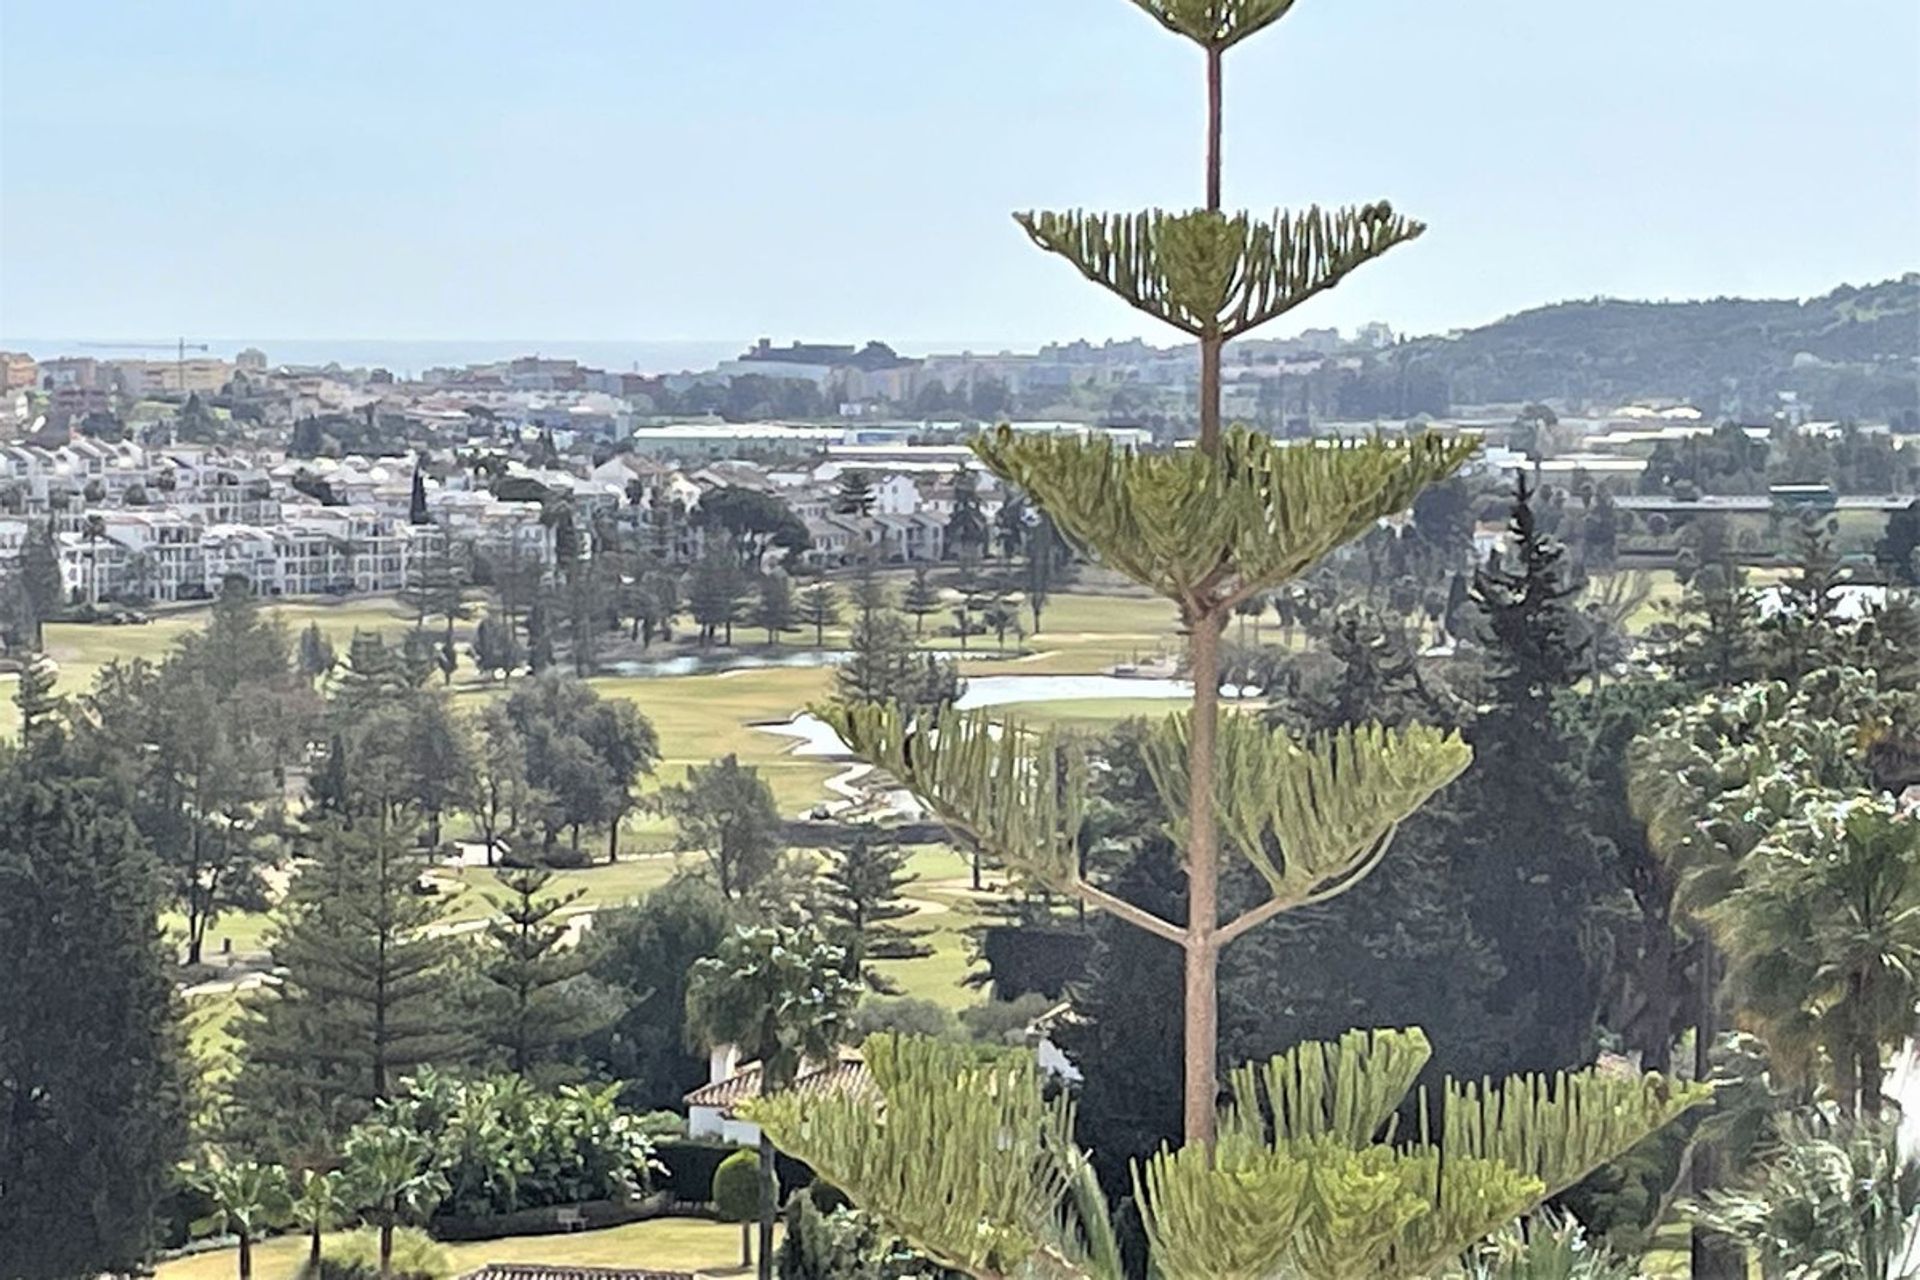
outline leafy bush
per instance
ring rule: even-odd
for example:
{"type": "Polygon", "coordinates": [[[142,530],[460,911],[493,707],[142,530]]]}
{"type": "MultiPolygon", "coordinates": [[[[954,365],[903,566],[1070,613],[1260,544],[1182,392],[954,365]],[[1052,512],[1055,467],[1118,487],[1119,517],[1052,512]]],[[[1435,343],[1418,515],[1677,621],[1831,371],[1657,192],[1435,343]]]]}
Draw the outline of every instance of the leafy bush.
{"type": "Polygon", "coordinates": [[[1610,1251],[1605,1245],[1588,1239],[1578,1220],[1543,1214],[1532,1220],[1510,1226],[1476,1251],[1469,1259],[1460,1280],[1640,1280],[1640,1268],[1610,1251]]]}
{"type": "Polygon", "coordinates": [[[405,1083],[405,1095],[391,1107],[393,1120],[423,1135],[433,1146],[434,1162],[451,1187],[441,1211],[456,1216],[482,1216],[540,1207],[629,1197],[648,1191],[655,1170],[654,1145],[640,1117],[620,1112],[615,1102],[618,1086],[599,1089],[565,1086],[553,1094],[540,1093],[516,1075],[461,1081],[428,1069],[405,1083]]]}
{"type": "Polygon", "coordinates": [[[916,997],[875,995],[869,994],[860,1001],[849,1021],[849,1037],[855,1044],[878,1031],[941,1037],[955,1035],[959,1025],[951,1012],[932,1001],[916,997]]]}
{"type": "Polygon", "coordinates": [[[687,1118],[677,1112],[666,1110],[655,1110],[636,1115],[635,1121],[641,1131],[656,1140],[684,1139],[687,1131],[687,1118]]]}
{"type": "Polygon", "coordinates": [[[890,1237],[872,1219],[852,1208],[820,1209],[811,1195],[794,1196],[785,1213],[785,1233],[776,1258],[776,1274],[783,1280],[964,1280],[963,1273],[950,1271],[917,1254],[902,1241],[890,1237]]]}
{"type": "MultiPolygon", "coordinates": [[[[369,1226],[337,1238],[331,1238],[324,1248],[318,1280],[376,1280],[379,1275],[379,1232],[369,1226]]],[[[446,1249],[420,1229],[404,1228],[395,1232],[393,1243],[393,1280],[444,1280],[452,1274],[452,1265],[446,1249]]]]}
{"type": "Polygon", "coordinates": [[[1009,1001],[996,1000],[966,1008],[959,1013],[960,1023],[969,1036],[983,1043],[1004,1045],[1025,1043],[1025,1032],[1033,1022],[1051,1009],[1058,1002],[1040,994],[1030,993],[1009,1001]]]}
{"type": "Polygon", "coordinates": [[[1682,1206],[1691,1219],[1746,1246],[1759,1258],[1762,1274],[1840,1280],[1911,1276],[1920,1271],[1920,1164],[1900,1153],[1895,1125],[1865,1121],[1836,1121],[1815,1113],[1782,1122],[1777,1143],[1762,1154],[1762,1166],[1748,1187],[1711,1193],[1705,1203],[1682,1206]]]}

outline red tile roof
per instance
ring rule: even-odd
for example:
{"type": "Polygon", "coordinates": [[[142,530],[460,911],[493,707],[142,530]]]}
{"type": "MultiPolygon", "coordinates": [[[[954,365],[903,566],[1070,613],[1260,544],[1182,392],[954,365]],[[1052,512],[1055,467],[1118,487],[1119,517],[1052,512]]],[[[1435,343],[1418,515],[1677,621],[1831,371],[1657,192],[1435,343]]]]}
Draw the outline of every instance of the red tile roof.
{"type": "MultiPolygon", "coordinates": [[[[804,1094],[871,1090],[872,1084],[863,1060],[856,1050],[847,1050],[832,1064],[810,1064],[802,1070],[792,1086],[792,1091],[804,1094]]],[[[685,1095],[685,1106],[718,1108],[724,1116],[731,1117],[735,1105],[760,1094],[760,1066],[755,1062],[745,1064],[727,1079],[707,1084],[685,1095]]]]}
{"type": "Polygon", "coordinates": [[[658,1271],[641,1269],[573,1266],[553,1266],[537,1263],[490,1263],[480,1269],[466,1274],[460,1280],[699,1280],[691,1273],[658,1271]]]}

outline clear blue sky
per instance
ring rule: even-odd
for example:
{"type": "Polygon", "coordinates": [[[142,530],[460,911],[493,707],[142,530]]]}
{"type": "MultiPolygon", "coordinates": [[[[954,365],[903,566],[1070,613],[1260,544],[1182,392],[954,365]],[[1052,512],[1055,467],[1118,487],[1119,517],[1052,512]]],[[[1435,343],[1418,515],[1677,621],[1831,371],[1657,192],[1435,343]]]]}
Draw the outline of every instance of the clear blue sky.
{"type": "MultiPolygon", "coordinates": [[[[1027,343],[1066,336],[1171,338],[1027,245],[1006,214],[1019,207],[1190,205],[1199,199],[1200,56],[1121,0],[63,0],[0,1],[0,333],[105,336],[717,338],[747,336],[1027,343]]],[[[1920,268],[1920,6],[1909,0],[1302,0],[1290,17],[1228,58],[1227,201],[1255,206],[1390,198],[1434,229],[1281,323],[1284,329],[1385,318],[1403,330],[1442,330],[1566,296],[1800,295],[1920,268]]]]}

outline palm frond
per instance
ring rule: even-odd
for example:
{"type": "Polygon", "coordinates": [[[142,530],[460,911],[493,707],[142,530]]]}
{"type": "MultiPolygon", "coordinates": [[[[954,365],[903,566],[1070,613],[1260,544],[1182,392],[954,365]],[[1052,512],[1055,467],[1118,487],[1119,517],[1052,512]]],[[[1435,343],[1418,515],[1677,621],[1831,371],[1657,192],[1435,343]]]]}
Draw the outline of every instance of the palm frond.
{"type": "Polygon", "coordinates": [[[1328,553],[1409,505],[1423,487],[1449,476],[1471,457],[1479,443],[1425,433],[1410,440],[1286,445],[1241,428],[1225,433],[1217,456],[1190,449],[1142,456],[1109,441],[1020,433],[1004,426],[974,439],[972,448],[994,474],[1029,494],[1068,539],[1135,581],[1191,609],[1216,608],[1278,586],[1302,574],[1328,553]]]}
{"type": "Polygon", "coordinates": [[[1363,206],[1275,213],[1268,219],[1203,210],[1178,213],[1154,210],[1128,214],[1032,211],[1014,215],[1037,245],[1071,262],[1082,274],[1137,309],[1194,336],[1240,337],[1340,283],[1352,271],[1424,231],[1424,225],[1396,213],[1390,204],[1381,202],[1363,206]]]}

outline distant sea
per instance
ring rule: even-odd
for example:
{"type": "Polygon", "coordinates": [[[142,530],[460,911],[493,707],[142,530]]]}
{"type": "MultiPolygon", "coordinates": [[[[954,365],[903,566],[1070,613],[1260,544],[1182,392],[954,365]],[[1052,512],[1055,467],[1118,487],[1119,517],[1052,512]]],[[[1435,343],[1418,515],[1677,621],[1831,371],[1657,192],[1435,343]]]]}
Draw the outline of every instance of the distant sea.
{"type": "MultiPolygon", "coordinates": [[[[273,365],[380,367],[402,376],[416,375],[431,367],[457,367],[531,355],[578,360],[585,365],[610,371],[652,374],[705,370],[742,354],[751,344],[751,339],[654,341],[543,339],[418,340],[222,338],[205,340],[210,354],[229,359],[246,347],[259,348],[273,365]]],[[[24,351],[39,359],[69,357],[172,359],[177,350],[173,340],[2,337],[0,349],[24,351]]]]}

